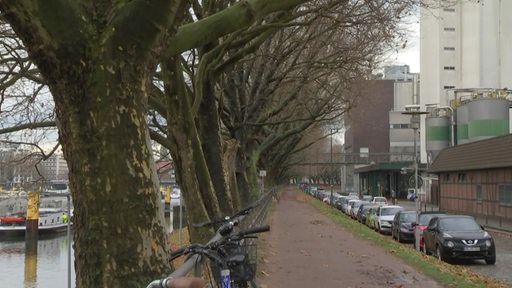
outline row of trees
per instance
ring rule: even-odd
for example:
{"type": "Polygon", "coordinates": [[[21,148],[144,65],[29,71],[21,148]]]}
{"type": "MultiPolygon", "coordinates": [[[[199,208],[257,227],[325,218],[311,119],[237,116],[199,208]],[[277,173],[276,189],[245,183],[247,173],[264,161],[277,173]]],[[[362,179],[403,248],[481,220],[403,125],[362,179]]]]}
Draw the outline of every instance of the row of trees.
{"type": "MultiPolygon", "coordinates": [[[[401,46],[404,34],[399,22],[414,9],[415,1],[374,0],[188,1],[123,1],[89,0],[71,1],[1,0],[2,32],[1,133],[10,136],[3,141],[37,144],[51,136],[52,127],[58,128],[58,140],[68,164],[70,186],[74,203],[74,244],[77,287],[140,287],[150,279],[160,277],[169,271],[168,251],[151,141],[164,146],[171,154],[187,208],[187,222],[193,223],[227,214],[253,199],[259,169],[266,169],[271,182],[276,183],[289,178],[289,171],[298,155],[329,133],[319,133],[324,126],[337,122],[351,106],[351,81],[367,76],[376,68],[383,53],[401,46]]],[[[209,239],[211,231],[190,228],[191,240],[209,239]]],[[[39,146],[43,158],[49,156],[39,146]]]]}

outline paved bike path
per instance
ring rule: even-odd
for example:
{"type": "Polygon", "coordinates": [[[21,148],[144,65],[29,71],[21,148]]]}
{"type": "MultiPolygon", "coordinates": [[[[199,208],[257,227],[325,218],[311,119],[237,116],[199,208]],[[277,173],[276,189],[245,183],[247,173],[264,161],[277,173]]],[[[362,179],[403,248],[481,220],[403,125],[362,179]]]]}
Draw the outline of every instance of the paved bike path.
{"type": "Polygon", "coordinates": [[[270,288],[291,287],[295,288],[328,287],[417,287],[443,287],[434,280],[412,268],[390,252],[363,238],[346,231],[316,209],[306,200],[308,196],[297,190],[293,185],[281,191],[280,202],[275,204],[269,215],[270,232],[262,234],[258,253],[263,259],[258,265],[259,272],[257,280],[261,288],[270,288]]]}

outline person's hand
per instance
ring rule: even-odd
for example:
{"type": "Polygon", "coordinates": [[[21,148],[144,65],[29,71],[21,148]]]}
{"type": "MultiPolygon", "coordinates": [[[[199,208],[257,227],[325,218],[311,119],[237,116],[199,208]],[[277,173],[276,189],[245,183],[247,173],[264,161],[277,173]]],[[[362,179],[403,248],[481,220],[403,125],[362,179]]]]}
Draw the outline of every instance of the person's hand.
{"type": "Polygon", "coordinates": [[[189,277],[185,276],[183,277],[174,277],[167,282],[167,287],[170,288],[202,288],[206,285],[206,281],[204,279],[197,277],[189,277]]]}

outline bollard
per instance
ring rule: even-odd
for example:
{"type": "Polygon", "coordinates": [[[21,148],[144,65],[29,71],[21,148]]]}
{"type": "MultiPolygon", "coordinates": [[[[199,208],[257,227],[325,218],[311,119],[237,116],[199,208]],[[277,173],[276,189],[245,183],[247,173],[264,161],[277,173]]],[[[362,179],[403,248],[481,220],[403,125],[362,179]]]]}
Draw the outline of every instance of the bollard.
{"type": "Polygon", "coordinates": [[[36,283],[37,273],[37,254],[38,232],[39,204],[39,194],[36,192],[27,192],[27,210],[25,240],[25,271],[24,269],[25,285],[27,287],[32,287],[36,283]]]}
{"type": "Polygon", "coordinates": [[[26,241],[34,240],[38,241],[39,209],[39,193],[30,191],[27,194],[27,207],[26,228],[25,237],[26,241]]]}

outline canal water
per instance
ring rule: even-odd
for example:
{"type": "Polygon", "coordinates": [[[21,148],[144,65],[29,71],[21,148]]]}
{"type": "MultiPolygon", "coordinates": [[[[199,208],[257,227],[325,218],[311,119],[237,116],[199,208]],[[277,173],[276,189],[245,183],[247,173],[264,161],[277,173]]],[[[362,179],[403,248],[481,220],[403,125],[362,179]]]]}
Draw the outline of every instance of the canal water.
{"type": "MultiPolygon", "coordinates": [[[[60,288],[68,288],[68,256],[67,237],[65,233],[61,236],[56,236],[44,239],[37,240],[37,253],[31,253],[35,247],[27,247],[25,241],[0,241],[0,287],[47,288],[45,287],[60,288]]],[[[73,250],[71,250],[71,287],[75,287],[75,274],[73,266],[74,259],[73,254],[73,250]]]]}
{"type": "MultiPolygon", "coordinates": [[[[8,241],[4,239],[0,239],[0,287],[48,288],[46,287],[59,288],[68,288],[68,270],[70,274],[70,288],[75,288],[74,252],[71,244],[70,264],[70,269],[68,269],[68,255],[67,235],[65,233],[55,236],[41,238],[33,245],[27,245],[24,240],[12,241],[8,241]]],[[[180,206],[179,199],[171,199],[171,207],[174,209],[167,209],[165,216],[166,222],[165,224],[168,232],[181,227],[184,210],[184,206],[180,206]]],[[[0,216],[26,211],[26,198],[14,198],[0,199],[0,216]]],[[[67,201],[66,197],[43,197],[39,206],[49,208],[67,208],[67,201]]]]}
{"type": "MultiPolygon", "coordinates": [[[[0,287],[48,288],[68,288],[68,256],[67,237],[65,233],[58,236],[46,237],[37,241],[37,253],[29,253],[34,250],[34,246],[27,246],[25,241],[0,241],[0,287]]],[[[71,244],[71,275],[71,288],[75,288],[74,253],[71,244]]],[[[171,221],[168,215],[165,217],[168,231],[171,230],[171,221]]],[[[178,217],[174,217],[173,226],[177,229],[178,222],[178,217]]]]}

